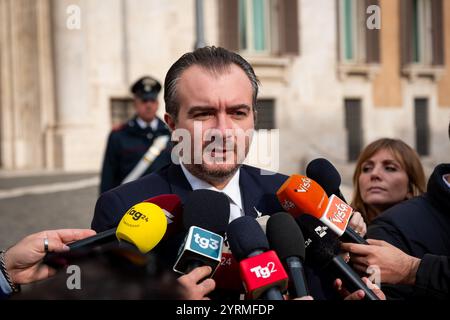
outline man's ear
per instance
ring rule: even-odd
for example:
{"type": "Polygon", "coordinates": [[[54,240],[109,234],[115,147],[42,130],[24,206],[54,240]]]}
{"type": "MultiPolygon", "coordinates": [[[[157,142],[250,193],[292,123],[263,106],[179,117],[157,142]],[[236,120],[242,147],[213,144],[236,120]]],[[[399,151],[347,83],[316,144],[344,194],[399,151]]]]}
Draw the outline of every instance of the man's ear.
{"type": "Polygon", "coordinates": [[[170,114],[166,113],[164,115],[164,119],[170,130],[173,131],[175,130],[175,122],[173,118],[170,114]]]}

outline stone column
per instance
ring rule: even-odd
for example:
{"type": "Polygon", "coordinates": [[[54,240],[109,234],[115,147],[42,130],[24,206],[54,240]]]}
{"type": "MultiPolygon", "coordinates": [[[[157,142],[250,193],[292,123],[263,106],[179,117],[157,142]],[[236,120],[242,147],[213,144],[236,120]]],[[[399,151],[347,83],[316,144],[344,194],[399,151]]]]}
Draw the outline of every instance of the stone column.
{"type": "Polygon", "coordinates": [[[77,139],[77,134],[80,128],[86,125],[86,119],[88,115],[88,82],[87,39],[87,34],[85,0],[52,0],[53,45],[55,76],[56,123],[55,134],[55,143],[56,165],[63,169],[71,167],[70,161],[78,157],[76,147],[83,143],[82,138],[77,139]]]}
{"type": "Polygon", "coordinates": [[[34,1],[22,0],[0,0],[0,39],[1,53],[0,57],[1,123],[1,129],[2,166],[7,169],[41,169],[46,167],[46,163],[50,163],[45,152],[45,129],[52,116],[52,88],[51,71],[50,44],[48,16],[48,0],[38,0],[34,1]]]}

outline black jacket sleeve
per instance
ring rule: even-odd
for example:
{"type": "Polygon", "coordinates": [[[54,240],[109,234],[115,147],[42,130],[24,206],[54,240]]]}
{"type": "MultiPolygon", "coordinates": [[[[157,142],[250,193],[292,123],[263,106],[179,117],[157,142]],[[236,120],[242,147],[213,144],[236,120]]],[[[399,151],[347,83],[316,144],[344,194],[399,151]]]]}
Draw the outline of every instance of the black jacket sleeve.
{"type": "Polygon", "coordinates": [[[96,203],[94,215],[93,219],[91,223],[91,228],[97,232],[100,232],[116,227],[126,210],[123,202],[117,194],[113,192],[106,192],[100,196],[96,203]]]}
{"type": "Polygon", "coordinates": [[[410,248],[407,248],[408,242],[404,237],[400,230],[392,223],[387,219],[379,218],[374,220],[372,224],[368,227],[367,235],[366,233],[366,238],[370,239],[383,240],[398,248],[404,252],[410,252],[410,248]]]}
{"type": "Polygon", "coordinates": [[[440,256],[428,254],[425,254],[420,263],[416,276],[415,290],[421,295],[426,295],[435,297],[439,299],[449,299],[450,275],[450,257],[446,256],[440,256]]]}
{"type": "Polygon", "coordinates": [[[119,150],[118,141],[116,136],[113,131],[109,136],[105,153],[102,167],[100,189],[100,194],[101,194],[119,185],[121,181],[118,181],[120,160],[116,150],[119,150]]]}

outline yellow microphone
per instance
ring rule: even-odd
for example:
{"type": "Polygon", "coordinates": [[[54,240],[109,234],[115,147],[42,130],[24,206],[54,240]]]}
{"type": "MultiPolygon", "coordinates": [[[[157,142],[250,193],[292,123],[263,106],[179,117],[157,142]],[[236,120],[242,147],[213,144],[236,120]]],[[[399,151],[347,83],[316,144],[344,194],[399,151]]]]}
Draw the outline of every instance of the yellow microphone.
{"type": "Polygon", "coordinates": [[[116,232],[116,236],[119,241],[123,240],[132,244],[138,248],[141,253],[146,253],[153,249],[162,239],[167,229],[167,219],[162,209],[158,206],[152,203],[146,202],[142,202],[135,205],[128,210],[122,218],[118,225],[116,232]]]}

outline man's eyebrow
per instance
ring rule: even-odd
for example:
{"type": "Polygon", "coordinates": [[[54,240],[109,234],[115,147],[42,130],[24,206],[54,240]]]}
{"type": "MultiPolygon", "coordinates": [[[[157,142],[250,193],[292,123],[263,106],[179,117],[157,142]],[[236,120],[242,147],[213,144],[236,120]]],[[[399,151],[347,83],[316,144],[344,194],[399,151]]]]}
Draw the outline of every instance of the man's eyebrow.
{"type": "Polygon", "coordinates": [[[232,109],[230,110],[246,109],[248,111],[252,110],[251,109],[251,107],[245,104],[238,104],[240,105],[235,105],[227,107],[226,109],[228,110],[232,109]]]}
{"type": "MultiPolygon", "coordinates": [[[[191,115],[197,112],[209,112],[211,111],[216,112],[217,110],[217,108],[212,106],[208,106],[207,105],[203,106],[193,106],[189,109],[188,114],[189,115],[191,115]]],[[[252,110],[251,109],[251,107],[245,104],[237,104],[239,105],[234,105],[226,107],[226,110],[234,110],[245,109],[248,111],[252,110]]]]}
{"type": "Polygon", "coordinates": [[[213,111],[217,111],[215,110],[217,109],[211,106],[194,106],[190,108],[188,112],[188,115],[191,115],[197,112],[213,111]]]}

